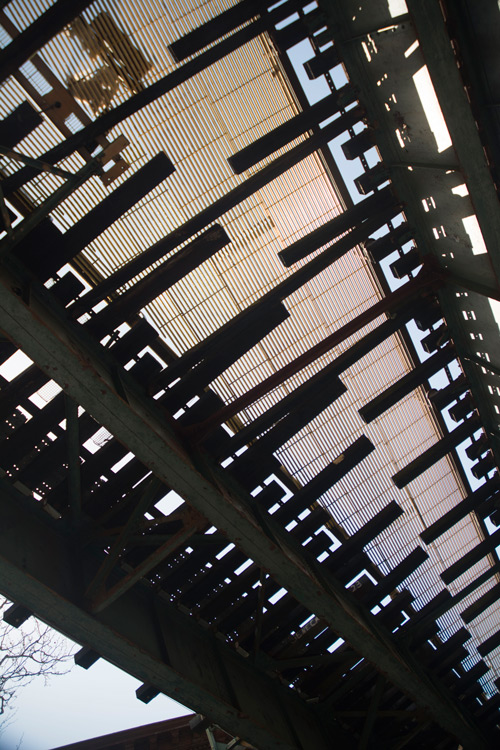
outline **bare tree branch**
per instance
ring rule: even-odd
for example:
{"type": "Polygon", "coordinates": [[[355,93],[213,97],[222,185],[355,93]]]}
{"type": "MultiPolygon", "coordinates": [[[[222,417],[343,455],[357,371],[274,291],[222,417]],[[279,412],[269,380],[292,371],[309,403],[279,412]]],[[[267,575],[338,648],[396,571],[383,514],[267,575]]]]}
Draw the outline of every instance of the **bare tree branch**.
{"type": "MultiPolygon", "coordinates": [[[[43,676],[45,679],[52,675],[64,673],[70,670],[64,667],[70,658],[72,650],[67,641],[59,634],[31,616],[19,629],[12,627],[0,619],[0,726],[5,723],[5,711],[11,707],[17,691],[36,677],[43,676]]],[[[10,602],[0,596],[0,618],[3,618],[3,612],[10,606],[10,602]]]]}

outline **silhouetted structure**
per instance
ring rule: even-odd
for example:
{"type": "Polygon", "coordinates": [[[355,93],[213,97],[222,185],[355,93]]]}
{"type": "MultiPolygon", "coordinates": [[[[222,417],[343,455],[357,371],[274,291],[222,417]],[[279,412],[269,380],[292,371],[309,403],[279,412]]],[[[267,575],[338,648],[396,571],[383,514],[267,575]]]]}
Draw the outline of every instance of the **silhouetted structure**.
{"type": "Polygon", "coordinates": [[[146,702],[163,691],[260,749],[345,747],[489,749],[498,745],[500,644],[498,557],[500,366],[493,302],[500,301],[496,96],[498,6],[418,0],[339,0],[334,3],[205,3],[107,2],[81,4],[13,2],[0,11],[5,43],[1,52],[3,176],[0,324],[3,330],[0,402],[3,430],[0,512],[0,587],[18,606],[16,624],[32,611],[83,644],[76,661],[86,667],[104,657],[144,681],[137,696],[146,702]]]}

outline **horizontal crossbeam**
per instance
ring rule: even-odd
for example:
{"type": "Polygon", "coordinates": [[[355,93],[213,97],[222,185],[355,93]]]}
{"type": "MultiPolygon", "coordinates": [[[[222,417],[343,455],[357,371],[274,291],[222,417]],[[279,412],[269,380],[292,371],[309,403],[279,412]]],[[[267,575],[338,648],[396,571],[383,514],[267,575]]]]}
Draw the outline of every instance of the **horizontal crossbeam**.
{"type": "MultiPolygon", "coordinates": [[[[397,687],[410,696],[416,705],[426,709],[430,718],[459,739],[464,748],[485,749],[490,746],[480,728],[465,716],[446,689],[427,676],[413,656],[395,643],[390,633],[329,573],[313,560],[306,560],[301,546],[269,519],[266,531],[262,528],[252,510],[249,496],[202,452],[189,454],[176,437],[173,425],[159,413],[158,403],[147,398],[126,372],[122,374],[123,391],[121,398],[115,390],[112,364],[106,352],[89,338],[82,327],[68,323],[54,306],[46,290],[33,281],[27,303],[18,293],[29,283],[24,271],[5,265],[0,272],[0,313],[4,332],[93,417],[114,435],[167,486],[171,487],[285,588],[305,607],[319,617],[380,671],[397,687]]],[[[47,602],[60,595],[44,583],[45,598],[40,595],[36,602],[26,592],[36,585],[37,568],[28,576],[15,564],[19,551],[15,545],[1,545],[6,574],[13,576],[15,566],[16,582],[8,585],[6,575],[1,576],[4,592],[40,613],[49,613],[47,602]]],[[[103,612],[105,618],[117,606],[126,622],[124,611],[126,597],[135,595],[133,587],[103,612]]],[[[196,708],[203,705],[178,694],[175,681],[166,692],[196,708]]],[[[85,642],[74,614],[75,629],[71,637],[85,642]]],[[[146,682],[154,683],[144,668],[139,676],[146,682]]],[[[260,739],[253,735],[251,741],[264,747],[260,739]]],[[[9,524],[1,524],[0,529],[9,529],[9,524]]],[[[118,661],[122,665],[126,660],[122,655],[118,661]]],[[[61,622],[68,621],[61,613],[61,622]]],[[[18,527],[18,536],[24,532],[18,527]]]]}
{"type": "MultiPolygon", "coordinates": [[[[217,638],[213,632],[202,628],[195,619],[185,615],[163,598],[156,596],[144,585],[127,591],[100,613],[89,614],[79,604],[81,593],[74,564],[74,545],[68,527],[45,514],[31,498],[26,498],[3,480],[0,484],[0,574],[2,590],[9,598],[29,603],[31,611],[70,637],[139,679],[192,708],[203,707],[204,714],[234,734],[240,733],[261,749],[306,750],[309,739],[318,750],[327,750],[330,746],[316,711],[217,638]]],[[[334,732],[338,749],[348,747],[347,740],[331,721],[327,732],[334,732]]],[[[90,550],[79,558],[80,572],[96,565],[90,550]]]]}

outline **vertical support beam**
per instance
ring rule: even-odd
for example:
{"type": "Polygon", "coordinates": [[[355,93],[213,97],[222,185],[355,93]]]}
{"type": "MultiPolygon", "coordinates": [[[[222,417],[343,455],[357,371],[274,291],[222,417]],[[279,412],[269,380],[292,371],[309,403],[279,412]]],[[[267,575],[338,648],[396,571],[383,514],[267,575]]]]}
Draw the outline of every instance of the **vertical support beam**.
{"type": "MultiPolygon", "coordinates": [[[[365,247],[373,262],[378,263],[395,250],[400,248],[413,238],[413,230],[405,221],[397,227],[393,229],[388,233],[377,239],[370,238],[367,242],[365,247]]],[[[364,185],[368,180],[368,176],[372,176],[373,172],[380,166],[378,165],[357,179],[364,185]]],[[[370,183],[365,188],[374,189],[370,183]]],[[[382,183],[386,179],[381,179],[382,183]]],[[[383,177],[386,176],[384,172],[383,177]]]]}
{"type": "Polygon", "coordinates": [[[335,361],[321,370],[304,383],[296,388],[233,435],[227,445],[233,455],[239,449],[264,433],[278,423],[279,420],[287,419],[290,414],[303,406],[306,401],[317,396],[324,387],[331,387],[339,375],[335,361]]]}
{"type": "Polygon", "coordinates": [[[309,79],[313,80],[329,72],[333,68],[341,62],[338,50],[334,47],[329,47],[318,53],[312,59],[304,63],[304,67],[309,79]]]}
{"type": "Polygon", "coordinates": [[[5,610],[2,617],[3,621],[10,625],[11,627],[18,628],[32,616],[33,612],[28,608],[15,603],[5,610]]]}
{"type": "MultiPolygon", "coordinates": [[[[206,357],[193,369],[184,376],[179,383],[170,388],[161,401],[169,405],[173,404],[174,412],[180,406],[184,405],[190,398],[198,393],[235,362],[254,347],[264,338],[289,318],[290,314],[282,302],[272,305],[265,305],[261,307],[262,314],[254,321],[253,325],[240,328],[239,336],[230,335],[215,340],[206,357]]],[[[169,374],[168,367],[165,375],[169,374]]]]}
{"type": "MultiPolygon", "coordinates": [[[[472,688],[476,682],[488,673],[489,668],[482,659],[462,675],[460,682],[460,686],[461,692],[465,692],[472,688]]],[[[481,691],[482,693],[482,686],[481,691]]]]}
{"type": "Polygon", "coordinates": [[[337,378],[327,378],[325,383],[319,377],[311,382],[305,384],[301,403],[280,420],[253,445],[232,463],[230,471],[235,473],[236,477],[241,469],[247,477],[252,477],[256,487],[258,477],[265,478],[266,466],[261,464],[260,456],[271,454],[276,451],[315,418],[334,401],[346,392],[346,386],[337,378]]]}
{"type": "Polygon", "coordinates": [[[192,522],[184,524],[180,530],[174,534],[136,567],[117,583],[109,589],[96,595],[89,607],[94,614],[101,611],[112,603],[143,578],[170,554],[188,541],[191,536],[202,528],[206,523],[205,519],[199,517],[195,518],[196,514],[191,512],[192,522]]]}
{"type": "Polygon", "coordinates": [[[236,315],[218,329],[190,349],[173,362],[154,379],[151,384],[152,391],[159,390],[178,378],[182,377],[197,365],[208,363],[214,356],[228,357],[224,352],[225,348],[233,345],[242,351],[242,340],[248,342],[248,349],[258,343],[253,337],[253,331],[258,327],[262,329],[267,314],[278,323],[284,319],[284,310],[280,306],[280,301],[265,294],[262,298],[236,315]]]}
{"type": "Polygon", "coordinates": [[[74,663],[84,669],[88,669],[95,663],[99,660],[100,656],[97,652],[92,649],[88,647],[82,647],[78,652],[74,654],[74,663]]]}
{"type": "Polygon", "coordinates": [[[5,202],[5,198],[0,184],[0,213],[1,219],[0,230],[3,227],[7,233],[9,240],[13,234],[11,223],[10,213],[5,202]]]}
{"type": "Polygon", "coordinates": [[[131,535],[133,534],[139,521],[147,511],[156,495],[158,489],[162,486],[162,482],[153,476],[147,481],[147,485],[137,500],[126,522],[91,582],[88,585],[84,596],[91,601],[97,594],[102,594],[107,577],[113,568],[131,535]]]}
{"type": "Polygon", "coordinates": [[[368,750],[370,739],[375,722],[378,710],[384,693],[385,683],[385,679],[383,675],[379,675],[377,679],[372,697],[368,709],[361,735],[358,750],[368,750]]]}
{"type": "Polygon", "coordinates": [[[79,528],[81,521],[81,509],[82,495],[80,465],[80,441],[78,415],[78,404],[68,395],[64,394],[68,456],[68,467],[69,503],[72,523],[75,528],[79,528]]]}
{"type": "Polygon", "coordinates": [[[435,409],[441,411],[449,405],[453,401],[460,397],[468,387],[468,382],[466,376],[462,374],[461,375],[443,388],[428,395],[435,409]]]}

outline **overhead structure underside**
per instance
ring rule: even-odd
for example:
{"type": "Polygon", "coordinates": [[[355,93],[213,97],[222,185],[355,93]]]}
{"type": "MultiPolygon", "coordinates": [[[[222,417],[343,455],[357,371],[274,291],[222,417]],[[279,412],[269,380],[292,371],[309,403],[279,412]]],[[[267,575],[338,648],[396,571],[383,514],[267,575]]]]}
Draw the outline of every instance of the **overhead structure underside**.
{"type": "Polygon", "coordinates": [[[1,361],[0,591],[15,602],[7,617],[14,626],[33,613],[81,644],[80,665],[106,658],[143,681],[137,695],[146,702],[162,691],[259,749],[343,748],[490,748],[498,746],[500,651],[498,555],[500,365],[495,303],[500,302],[495,120],[481,117],[488,77],[466,65],[484,25],[477,20],[472,41],[458,22],[468,3],[453,15],[433,0],[352,2],[206,3],[11,1],[0,12],[0,116],[1,190],[0,295],[1,361]]]}

